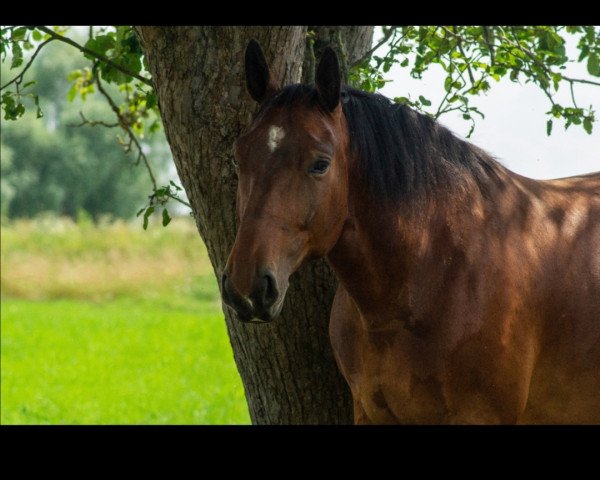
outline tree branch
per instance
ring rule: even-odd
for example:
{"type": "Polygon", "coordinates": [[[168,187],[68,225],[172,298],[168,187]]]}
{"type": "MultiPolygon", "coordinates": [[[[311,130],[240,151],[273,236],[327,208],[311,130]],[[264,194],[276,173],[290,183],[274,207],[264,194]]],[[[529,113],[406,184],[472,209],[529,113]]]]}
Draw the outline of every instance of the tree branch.
{"type": "Polygon", "coordinates": [[[174,200],[175,200],[191,209],[193,209],[192,208],[191,204],[179,198],[179,197],[168,194],[167,195],[168,197],[174,200]]]}
{"type": "Polygon", "coordinates": [[[472,86],[475,86],[475,81],[473,73],[471,69],[470,63],[462,47],[463,37],[456,33],[456,26],[452,26],[454,31],[452,31],[446,27],[442,27],[443,30],[448,33],[456,39],[458,48],[461,54],[465,60],[465,62],[471,83],[472,86]]]}
{"type": "Polygon", "coordinates": [[[379,42],[362,56],[361,58],[351,64],[350,69],[360,64],[369,59],[374,52],[388,41],[392,36],[394,32],[394,27],[390,27],[390,28],[379,42]]]}
{"type": "Polygon", "coordinates": [[[36,26],[35,28],[44,32],[51,36],[51,38],[68,44],[74,47],[83,53],[93,56],[94,58],[107,64],[125,74],[134,78],[153,88],[153,82],[149,79],[128,70],[104,56],[89,49],[81,45],[69,38],[58,34],[50,29],[43,26],[36,26]]]}
{"type": "Polygon", "coordinates": [[[461,110],[459,111],[464,111],[463,108],[465,108],[461,105],[458,106],[449,108],[447,108],[439,112],[439,114],[436,118],[436,120],[440,116],[444,114],[448,113],[452,111],[461,110]]]}
{"type": "Polygon", "coordinates": [[[600,82],[597,82],[589,80],[583,79],[579,79],[563,76],[562,77],[563,79],[572,83],[580,83],[593,85],[598,86],[600,86],[600,82]]]}
{"type": "Polygon", "coordinates": [[[493,41],[490,41],[490,34],[489,29],[487,26],[483,26],[484,39],[485,43],[488,48],[490,55],[491,65],[493,66],[495,62],[495,53],[493,47],[493,41]]]}
{"type": "Polygon", "coordinates": [[[449,90],[446,94],[443,99],[440,103],[437,110],[435,116],[433,117],[437,120],[441,114],[445,113],[446,112],[442,110],[442,108],[446,102],[451,90],[449,90]]]}
{"type": "Polygon", "coordinates": [[[93,127],[98,125],[103,126],[109,128],[113,128],[121,126],[119,122],[112,124],[107,123],[103,121],[98,121],[90,120],[86,118],[82,111],[80,111],[79,114],[82,119],[81,123],[77,124],[67,124],[67,126],[73,128],[80,127],[85,125],[89,125],[93,127]]]}
{"type": "MultiPolygon", "coordinates": [[[[511,26],[511,33],[515,39],[517,48],[527,55],[533,62],[545,71],[549,75],[556,74],[542,62],[528,49],[522,46],[517,37],[515,32],[511,26]]],[[[580,83],[589,84],[593,85],[600,86],[600,82],[593,81],[584,79],[578,79],[565,76],[564,77],[561,73],[562,79],[572,83],[580,83]]],[[[515,46],[515,43],[511,42],[507,37],[504,38],[515,46]]]]}
{"type": "Polygon", "coordinates": [[[129,144],[125,147],[126,151],[131,151],[131,144],[133,143],[136,147],[138,151],[138,155],[136,162],[137,164],[141,160],[143,160],[151,180],[154,190],[157,190],[157,185],[156,180],[149,163],[148,159],[143,151],[142,147],[134,133],[132,131],[126,119],[124,118],[115,102],[106,91],[102,85],[102,83],[96,71],[97,63],[94,66],[93,71],[95,79],[99,92],[105,97],[111,108],[117,117],[120,125],[127,134],[129,138],[129,144]]]}
{"type": "Polygon", "coordinates": [[[579,108],[577,105],[575,98],[573,87],[573,82],[570,82],[569,84],[570,88],[571,98],[572,98],[573,104],[575,108],[579,108]]]}
{"type": "Polygon", "coordinates": [[[38,46],[38,47],[22,71],[17,76],[7,83],[1,87],[0,86],[0,91],[4,89],[13,83],[19,83],[22,81],[23,77],[26,72],[30,67],[38,54],[44,46],[54,40],[54,38],[49,38],[38,46]]]}

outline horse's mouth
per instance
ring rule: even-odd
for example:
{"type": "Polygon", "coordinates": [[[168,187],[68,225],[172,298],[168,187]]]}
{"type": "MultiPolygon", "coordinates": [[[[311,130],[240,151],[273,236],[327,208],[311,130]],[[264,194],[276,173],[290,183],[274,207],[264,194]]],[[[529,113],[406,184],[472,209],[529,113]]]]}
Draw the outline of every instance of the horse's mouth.
{"type": "Polygon", "coordinates": [[[259,313],[250,311],[249,309],[245,309],[239,310],[234,307],[235,315],[238,320],[243,323],[262,324],[269,324],[278,318],[281,312],[285,295],[281,295],[273,306],[267,310],[259,313]]]}
{"type": "Polygon", "coordinates": [[[237,312],[235,315],[239,321],[243,323],[262,324],[266,324],[270,323],[278,317],[276,315],[262,314],[260,316],[249,316],[241,314],[237,312]]]}
{"type": "Polygon", "coordinates": [[[278,318],[282,310],[288,286],[287,280],[280,283],[282,289],[273,288],[274,294],[268,302],[264,301],[264,298],[255,294],[251,294],[247,296],[242,296],[228,283],[227,276],[223,274],[222,285],[222,297],[223,303],[227,305],[235,312],[235,316],[240,322],[245,323],[263,324],[272,322],[278,318]]]}
{"type": "Polygon", "coordinates": [[[265,320],[258,318],[254,317],[247,321],[247,323],[260,324],[266,324],[271,322],[273,320],[265,320]]]}

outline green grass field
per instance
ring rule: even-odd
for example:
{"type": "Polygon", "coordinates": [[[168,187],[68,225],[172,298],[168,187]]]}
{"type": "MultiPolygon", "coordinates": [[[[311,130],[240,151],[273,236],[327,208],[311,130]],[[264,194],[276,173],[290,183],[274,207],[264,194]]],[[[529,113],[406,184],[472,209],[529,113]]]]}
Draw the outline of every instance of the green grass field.
{"type": "Polygon", "coordinates": [[[204,248],[190,219],[177,219],[166,229],[154,224],[145,233],[138,224],[76,225],[69,221],[48,219],[2,225],[1,314],[1,423],[6,424],[232,424],[249,423],[243,388],[235,367],[222,315],[216,282],[204,248]]]}

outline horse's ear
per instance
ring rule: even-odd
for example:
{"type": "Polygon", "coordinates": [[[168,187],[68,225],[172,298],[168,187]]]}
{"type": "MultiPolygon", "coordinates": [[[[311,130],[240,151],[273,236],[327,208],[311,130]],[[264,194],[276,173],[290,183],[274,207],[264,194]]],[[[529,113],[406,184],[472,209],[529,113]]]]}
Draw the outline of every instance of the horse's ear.
{"type": "Polygon", "coordinates": [[[277,90],[275,83],[270,73],[268,65],[262,49],[259,43],[255,40],[251,39],[246,49],[245,56],[245,65],[246,83],[248,91],[253,99],[259,103],[263,101],[277,90]]]}
{"type": "Polygon", "coordinates": [[[332,48],[326,47],[323,52],[316,73],[316,87],[321,103],[328,111],[332,111],[336,108],[340,101],[341,79],[339,61],[336,53],[332,48]]]}

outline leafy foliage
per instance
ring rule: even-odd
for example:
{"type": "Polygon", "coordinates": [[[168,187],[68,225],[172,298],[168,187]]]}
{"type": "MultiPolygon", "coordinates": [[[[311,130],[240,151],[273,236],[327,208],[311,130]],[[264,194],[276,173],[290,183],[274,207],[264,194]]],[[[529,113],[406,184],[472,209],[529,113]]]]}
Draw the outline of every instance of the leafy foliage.
{"type": "MultiPolygon", "coordinates": [[[[493,84],[507,78],[513,82],[533,83],[547,96],[549,103],[546,131],[550,136],[555,121],[562,121],[565,127],[580,126],[591,135],[596,118],[593,106],[586,107],[577,105],[574,87],[579,84],[600,85],[593,77],[600,77],[600,26],[405,26],[401,27],[383,27],[383,37],[367,55],[352,66],[349,82],[370,92],[382,88],[386,82],[385,76],[395,64],[410,69],[411,76],[418,79],[435,63],[445,71],[443,100],[437,106],[420,94],[416,99],[409,96],[394,99],[437,118],[448,112],[458,111],[471,126],[470,135],[478,117],[485,117],[472,99],[490,90],[493,84]],[[572,78],[565,74],[567,64],[574,61],[584,62],[592,79],[572,78]],[[568,38],[576,40],[579,54],[576,60],[568,57],[565,46],[568,38]],[[556,93],[561,86],[569,88],[571,101],[565,104],[556,101],[556,93]]],[[[38,118],[42,118],[44,106],[38,93],[44,86],[25,79],[25,75],[40,51],[50,42],[62,42],[81,52],[88,63],[67,76],[71,86],[66,97],[71,101],[101,96],[114,113],[114,122],[90,119],[81,114],[81,125],[101,126],[120,128],[122,133],[117,137],[125,152],[137,152],[135,163],[145,165],[152,184],[152,193],[140,213],[145,229],[152,213],[162,211],[162,223],[166,226],[171,219],[166,205],[172,200],[190,206],[180,195],[180,188],[173,183],[159,187],[141,142],[145,135],[160,129],[157,100],[144,55],[134,31],[131,26],[88,27],[87,39],[80,41],[69,27],[13,26],[0,29],[0,54],[3,64],[10,62],[10,69],[19,71],[12,79],[2,85],[0,98],[5,120],[19,120],[28,109],[33,109],[38,118]]]]}
{"type": "Polygon", "coordinates": [[[365,59],[355,66],[350,81],[362,88],[372,91],[382,87],[386,81],[384,77],[394,63],[409,69],[411,76],[418,79],[434,64],[439,65],[446,73],[443,88],[446,94],[440,104],[430,110],[431,102],[422,96],[417,99],[399,97],[394,100],[409,105],[437,118],[446,113],[457,110],[462,113],[463,118],[471,123],[470,135],[474,129],[476,117],[484,117],[471,100],[476,96],[489,91],[494,83],[506,78],[513,82],[534,83],[546,95],[550,102],[549,119],[547,123],[547,133],[551,134],[553,119],[564,119],[566,129],[571,125],[581,125],[590,134],[596,117],[592,106],[583,109],[577,105],[574,89],[575,84],[588,84],[600,86],[600,82],[589,79],[570,78],[563,73],[568,62],[575,61],[567,57],[565,48],[566,40],[569,36],[578,38],[577,48],[580,53],[577,62],[587,61],[587,71],[591,76],[600,77],[600,28],[589,26],[581,27],[537,26],[533,27],[473,26],[406,26],[402,27],[384,27],[381,47],[385,52],[384,56],[375,55],[370,59],[365,59]],[[556,102],[554,97],[561,85],[570,88],[571,104],[563,105],[556,102]]]}
{"type": "Polygon", "coordinates": [[[166,226],[170,223],[171,218],[166,205],[170,199],[180,200],[179,197],[179,193],[183,189],[170,180],[169,184],[156,189],[154,191],[148,198],[149,199],[146,205],[137,212],[138,217],[143,214],[143,228],[147,229],[148,225],[148,221],[150,217],[157,209],[162,208],[162,225],[166,226]]]}
{"type": "MultiPolygon", "coordinates": [[[[25,75],[42,47],[51,42],[62,42],[80,50],[84,54],[80,57],[82,66],[71,71],[66,78],[71,85],[66,97],[70,102],[99,97],[95,102],[101,101],[109,106],[116,119],[112,122],[95,118],[89,119],[81,112],[79,126],[99,126],[120,128],[123,133],[115,137],[126,153],[133,152],[137,153],[135,164],[143,163],[146,167],[152,186],[152,194],[149,198],[161,198],[164,209],[168,200],[173,199],[190,206],[176,192],[165,198],[158,189],[154,172],[146,155],[147,150],[142,143],[143,138],[160,130],[159,112],[155,93],[144,67],[144,60],[139,42],[130,26],[115,27],[89,28],[87,41],[78,43],[77,33],[65,28],[27,27],[10,27],[0,30],[1,53],[3,62],[11,55],[10,68],[14,69],[24,65],[23,51],[36,49],[21,71],[11,80],[3,85],[2,104],[5,120],[18,120],[33,105],[39,118],[43,115],[38,95],[30,91],[35,82],[25,82],[25,75]],[[92,61],[87,66],[85,61],[92,61]]],[[[168,212],[163,214],[163,224],[167,225],[168,212]]],[[[121,205],[130,211],[132,201],[121,205]]],[[[104,188],[106,195],[111,195],[112,189],[104,188]]],[[[114,179],[112,186],[119,184],[120,179],[114,179]]],[[[74,215],[71,211],[58,209],[64,213],[74,215]]],[[[91,174],[90,179],[99,180],[98,176],[91,174]]],[[[146,227],[150,215],[144,217],[146,227]]],[[[122,162],[124,168],[128,168],[128,162],[122,162]]],[[[96,131],[91,136],[98,137],[96,131]]],[[[74,182],[79,185],[86,182],[74,182]]],[[[42,171],[53,170],[47,168],[42,171]]]]}
{"type": "MultiPolygon", "coordinates": [[[[134,166],[132,161],[115,142],[114,131],[100,125],[75,128],[81,118],[79,111],[85,107],[86,115],[106,124],[112,113],[110,108],[100,97],[90,96],[85,103],[79,97],[70,102],[65,97],[69,86],[64,80],[70,71],[83,68],[87,61],[81,56],[73,56],[68,45],[55,43],[43,51],[26,75],[37,79],[40,103],[45,106],[45,117],[39,120],[34,109],[29,110],[16,122],[2,120],[2,215],[11,218],[33,216],[45,211],[52,211],[76,218],[85,210],[96,220],[104,215],[129,219],[132,215],[132,205],[137,205],[151,186],[147,174],[134,166]],[[52,81],[57,77],[63,80],[52,81]]],[[[157,137],[145,141],[144,148],[153,153],[159,148],[161,139],[157,137]]],[[[166,164],[161,155],[153,165],[161,171],[165,170],[166,164]]],[[[9,65],[3,65],[2,78],[8,78],[9,65]]],[[[108,88],[110,92],[118,93],[118,86],[108,88]]]]}

